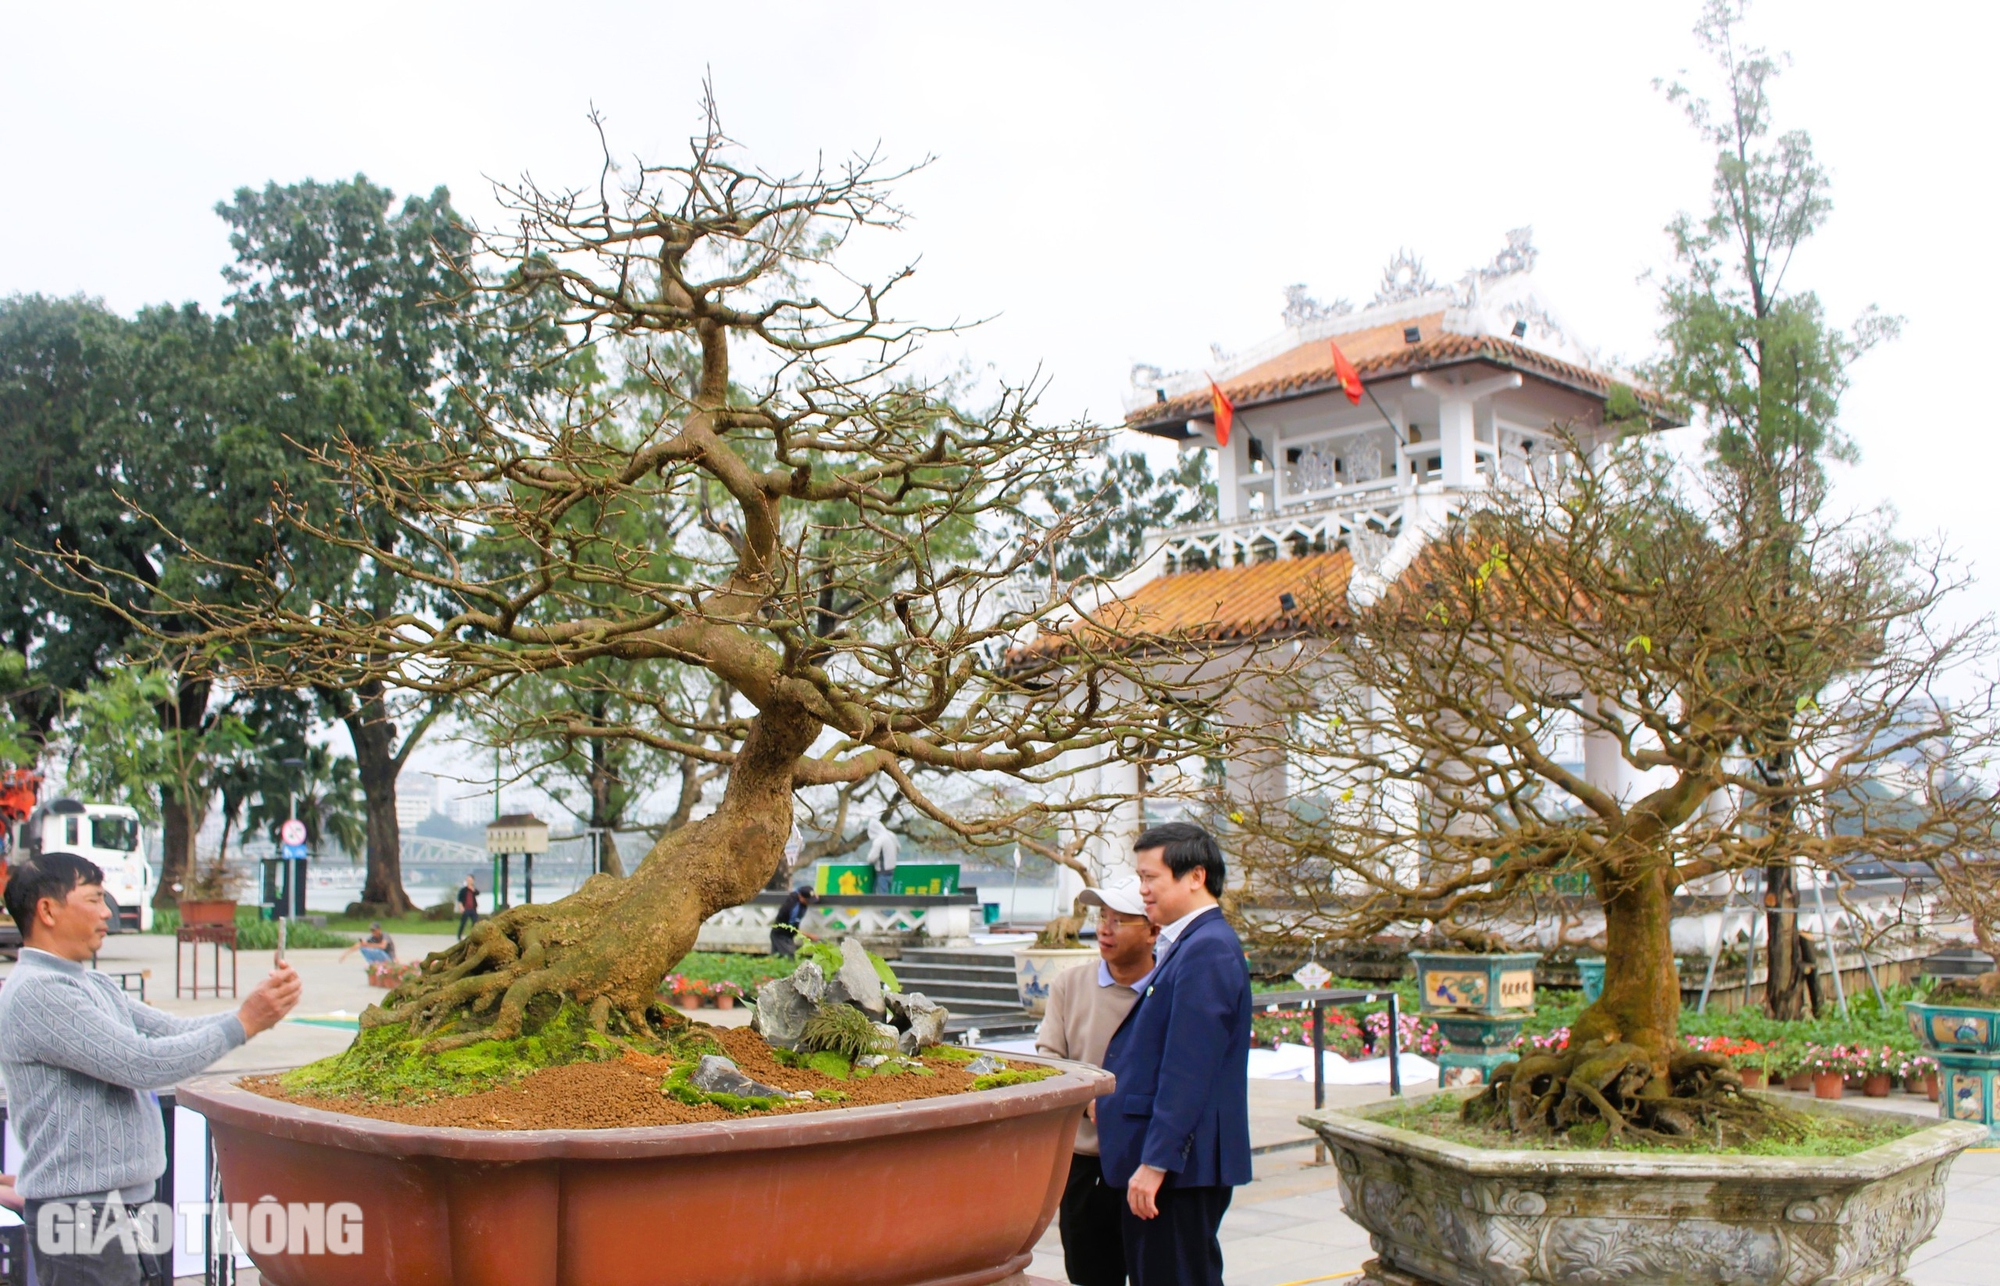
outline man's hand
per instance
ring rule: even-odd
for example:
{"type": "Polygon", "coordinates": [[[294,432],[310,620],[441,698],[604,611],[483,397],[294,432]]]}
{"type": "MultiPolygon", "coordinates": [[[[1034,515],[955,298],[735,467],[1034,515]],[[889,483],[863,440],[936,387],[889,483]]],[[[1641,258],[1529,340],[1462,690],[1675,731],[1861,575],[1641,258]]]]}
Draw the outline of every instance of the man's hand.
{"type": "Polygon", "coordinates": [[[280,964],[252,992],[239,1008],[237,1015],[247,1037],[252,1037],[273,1026],[297,1005],[301,995],[302,983],[290,964],[280,964]]]}
{"type": "Polygon", "coordinates": [[[1165,1171],[1142,1163],[1135,1171],[1127,1186],[1128,1205],[1135,1216],[1143,1220],[1154,1219],[1159,1213],[1156,1201],[1156,1195],[1164,1180],[1165,1171]]]}

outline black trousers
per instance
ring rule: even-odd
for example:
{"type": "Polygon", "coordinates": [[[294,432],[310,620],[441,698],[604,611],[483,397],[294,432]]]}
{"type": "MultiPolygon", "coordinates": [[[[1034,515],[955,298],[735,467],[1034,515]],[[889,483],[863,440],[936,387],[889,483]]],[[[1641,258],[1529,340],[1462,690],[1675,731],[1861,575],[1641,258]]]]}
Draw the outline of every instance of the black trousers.
{"type": "MultiPolygon", "coordinates": [[[[1219,1228],[1234,1191],[1226,1186],[1174,1187],[1171,1176],[1155,1197],[1159,1213],[1152,1220],[1141,1220],[1126,1207],[1121,1215],[1125,1260],[1132,1286],[1223,1286],[1223,1260],[1218,1238],[1219,1228]]],[[[1125,1190],[1117,1189],[1122,1206],[1125,1190]]]]}
{"type": "Polygon", "coordinates": [[[770,933],[771,954],[791,959],[796,956],[798,936],[789,926],[772,927],[770,933]]]}
{"type": "Polygon", "coordinates": [[[457,936],[462,939],[469,925],[476,925],[480,917],[476,911],[462,908],[458,922],[457,936]]]}
{"type": "Polygon", "coordinates": [[[1074,1286],[1127,1286],[1121,1212],[1124,1208],[1124,1191],[1105,1184],[1099,1156],[1075,1153],[1059,1208],[1059,1230],[1064,1253],[1066,1279],[1074,1286]]]}

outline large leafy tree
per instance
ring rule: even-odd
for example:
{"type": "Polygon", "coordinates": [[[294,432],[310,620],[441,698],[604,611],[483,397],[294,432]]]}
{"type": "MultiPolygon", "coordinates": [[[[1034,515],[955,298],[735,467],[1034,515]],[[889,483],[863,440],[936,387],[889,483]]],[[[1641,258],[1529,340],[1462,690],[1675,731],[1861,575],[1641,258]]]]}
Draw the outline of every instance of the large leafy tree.
{"type": "MultiPolygon", "coordinates": [[[[216,209],[229,226],[236,259],[225,275],[237,289],[228,301],[243,332],[257,340],[286,340],[347,361],[352,354],[372,367],[377,437],[412,443],[464,431],[492,409],[487,400],[519,410],[534,390],[551,385],[560,334],[514,298],[497,315],[477,316],[469,234],[444,188],[397,203],[394,193],[360,175],[348,180],[243,188],[216,209]]],[[[444,710],[435,696],[396,691],[360,656],[346,672],[323,668],[311,686],[325,714],[348,730],[367,811],[366,869],[361,900],[372,910],[395,915],[412,907],[402,881],[395,784],[410,755],[444,710]]],[[[324,579],[306,592],[388,620],[404,610],[421,610],[431,596],[424,580],[395,576],[374,554],[392,550],[401,558],[448,558],[446,551],[412,547],[395,511],[379,508],[355,515],[370,535],[320,563],[324,579]]]]}
{"type": "MultiPolygon", "coordinates": [[[[1663,291],[1665,351],[1651,369],[1662,390],[1691,406],[1708,432],[1708,456],[1740,511],[1734,517],[1768,563],[1757,581],[1775,596],[1797,593],[1795,579],[1811,576],[1813,530],[1827,497],[1827,463],[1853,454],[1837,422],[1853,363],[1870,347],[1895,333],[1896,322],[1871,310],[1847,330],[1830,325],[1819,297],[1788,279],[1794,259],[1832,211],[1829,181],[1805,130],[1778,131],[1770,91],[1782,60],[1743,41],[1744,0],[1709,0],[1695,33],[1722,78],[1723,93],[1714,101],[1679,83],[1667,89],[1704,142],[1716,149],[1709,210],[1682,215],[1669,227],[1678,268],[1663,291]]],[[[1809,945],[1798,929],[1799,878],[1786,843],[1778,843],[1762,875],[1770,945],[1766,1008],[1776,1018],[1798,1018],[1806,1012],[1809,945]]],[[[1780,787],[1802,771],[1785,702],[1808,694],[1773,693],[1771,724],[1745,735],[1743,745],[1773,788],[1759,827],[1780,838],[1802,835],[1791,794],[1780,787]]]]}
{"type": "MultiPolygon", "coordinates": [[[[649,711],[649,738],[724,765],[728,776],[715,810],[662,837],[626,880],[597,876],[561,902],[509,909],[430,962],[366,1021],[409,1023],[447,1045],[514,1033],[556,1001],[579,1002],[600,1026],[648,1024],[659,979],[691,945],[704,918],[756,894],[782,860],[799,788],[887,778],[913,807],[967,834],[991,835],[1019,818],[959,816],[923,789],[915,768],[965,776],[1052,776],[1101,758],[1159,696],[1140,682],[1106,685],[1096,673],[1004,659],[1045,608],[1023,609],[999,591],[1070,530],[1060,515],[1032,541],[979,540],[1048,480],[1074,472],[1088,432],[1039,425],[1022,390],[998,389],[976,410],[904,369],[924,327],[892,320],[885,304],[895,283],[854,282],[838,270],[843,243],[899,224],[886,175],[865,157],[826,173],[776,177],[741,164],[711,115],[685,161],[606,168],[604,184],[582,192],[510,187],[511,227],[480,242],[508,299],[530,290],[560,299],[571,335],[682,343],[696,359],[691,375],[664,361],[647,368],[667,410],[636,436],[607,432],[597,399],[544,399],[518,413],[491,399],[466,433],[326,462],[357,492],[361,513],[393,512],[425,553],[366,547],[383,569],[438,596],[438,611],[387,616],[308,596],[278,569],[255,607],[206,609],[208,643],[282,639],[257,655],[295,682],[349,669],[358,656],[386,683],[423,692],[466,693],[603,659],[688,667],[728,685],[730,709],[712,722],[701,705],[649,711]],[[602,512],[692,508],[710,517],[672,553],[624,542],[619,521],[568,522],[583,505],[602,512]],[[470,529],[512,549],[504,566],[434,559],[470,529]]],[[[341,549],[366,545],[365,524],[296,514],[299,531],[341,549]]]]}

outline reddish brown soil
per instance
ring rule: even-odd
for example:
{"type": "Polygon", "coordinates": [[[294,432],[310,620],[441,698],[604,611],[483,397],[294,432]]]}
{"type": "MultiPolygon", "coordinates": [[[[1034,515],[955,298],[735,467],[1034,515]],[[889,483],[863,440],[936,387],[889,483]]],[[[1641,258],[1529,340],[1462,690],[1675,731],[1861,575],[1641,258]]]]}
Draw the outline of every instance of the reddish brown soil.
{"type": "MultiPolygon", "coordinates": [[[[256,1093],[309,1107],[418,1126],[501,1130],[622,1128],[733,1119],[739,1116],[715,1105],[686,1105],[661,1092],[661,1080],[674,1065],[671,1060],[628,1051],[618,1059],[542,1069],[505,1088],[417,1104],[389,1104],[288,1094],[273,1077],[246,1077],[241,1086],[256,1093]]],[[[847,1096],[841,1102],[799,1101],[747,1116],[781,1114],[906,1101],[970,1092],[973,1080],[957,1062],[939,1057],[921,1060],[934,1076],[909,1074],[842,1081],[808,1069],[788,1067],[776,1062],[762,1038],[745,1028],[708,1030],[746,1075],[784,1090],[837,1090],[847,1096]]],[[[1035,1064],[1009,1063],[1010,1067],[1029,1068],[1035,1064]]]]}

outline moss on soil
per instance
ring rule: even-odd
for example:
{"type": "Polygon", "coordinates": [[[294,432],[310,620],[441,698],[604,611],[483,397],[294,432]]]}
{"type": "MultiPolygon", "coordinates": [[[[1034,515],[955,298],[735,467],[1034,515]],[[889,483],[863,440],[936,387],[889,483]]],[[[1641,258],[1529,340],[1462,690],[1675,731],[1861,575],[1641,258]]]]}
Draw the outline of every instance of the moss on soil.
{"type": "Polygon", "coordinates": [[[1845,1157],[1903,1137],[1928,1124],[1923,1121],[1857,1121],[1844,1117],[1804,1112],[1767,1103],[1767,1127],[1763,1136],[1738,1145],[1717,1148],[1708,1140],[1692,1138],[1681,1144],[1628,1139],[1606,1142],[1607,1127],[1601,1122],[1584,1123],[1559,1135],[1523,1137],[1501,1124],[1478,1124],[1462,1121],[1460,1096],[1442,1093],[1420,1098],[1367,1119],[1459,1145],[1490,1149],[1548,1151],[1608,1150],[1647,1153],[1812,1157],[1845,1157]]]}
{"type": "Polygon", "coordinates": [[[1042,1067],[1030,1069],[1015,1069],[985,1074],[974,1079],[973,1086],[976,1091],[1037,1082],[1059,1074],[1058,1069],[1042,1067]]]}
{"type": "Polygon", "coordinates": [[[696,1065],[691,1063],[675,1066],[662,1081],[662,1093],[689,1105],[712,1104],[735,1114],[769,1110],[787,1101],[786,1096],[745,1096],[701,1090],[689,1082],[696,1065]]]}
{"type": "Polygon", "coordinates": [[[927,1059],[935,1058],[960,1063],[969,1063],[978,1057],[981,1051],[960,1046],[934,1045],[920,1050],[920,1056],[927,1059]]]}
{"type": "Polygon", "coordinates": [[[684,1059],[697,1059],[704,1053],[721,1053],[721,1047],[694,1027],[672,1040],[633,1039],[613,1040],[592,1030],[585,1009],[571,1002],[529,1034],[509,1040],[487,1040],[439,1053],[425,1052],[426,1037],[411,1037],[406,1024],[396,1023],[362,1029],[344,1053],[283,1073],[279,1082],[287,1092],[330,1098],[349,1098],[382,1103],[415,1102],[474,1093],[513,1083],[545,1068],[614,1058],[627,1049],[684,1059]]]}

